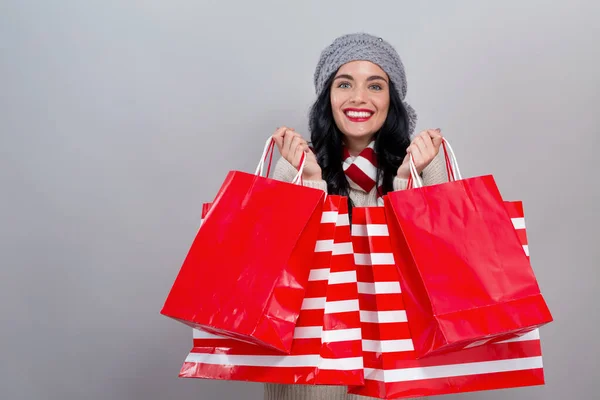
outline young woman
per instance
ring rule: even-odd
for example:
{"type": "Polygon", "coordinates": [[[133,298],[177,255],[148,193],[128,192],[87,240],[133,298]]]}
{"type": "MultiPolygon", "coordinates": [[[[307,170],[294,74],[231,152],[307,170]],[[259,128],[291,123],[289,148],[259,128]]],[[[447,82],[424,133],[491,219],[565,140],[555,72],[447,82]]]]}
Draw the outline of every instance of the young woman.
{"type": "MultiPolygon", "coordinates": [[[[448,181],[444,159],[440,152],[442,137],[440,129],[430,129],[413,136],[417,115],[405,101],[407,85],[404,67],[395,49],[381,38],[360,33],[341,36],[323,51],[314,75],[317,98],[310,112],[310,146],[302,134],[289,127],[279,127],[273,137],[282,156],[275,168],[273,178],[291,182],[298,171],[303,152],[307,155],[302,177],[304,185],[324,190],[328,193],[348,196],[350,205],[354,207],[375,206],[382,205],[382,196],[391,191],[406,189],[409,176],[409,153],[426,186],[448,181]]],[[[357,396],[347,395],[346,387],[266,384],[265,389],[265,400],[322,400],[365,399],[357,396]]]]}
{"type": "Polygon", "coordinates": [[[404,67],[394,48],[382,39],[366,34],[350,34],[338,38],[322,52],[314,77],[317,99],[310,112],[310,148],[305,136],[291,128],[283,126],[276,130],[273,137],[282,156],[274,171],[274,178],[290,182],[297,173],[302,153],[307,153],[307,158],[303,175],[304,185],[321,189],[329,193],[349,196],[353,206],[372,206],[381,205],[380,197],[390,191],[406,189],[409,174],[408,154],[412,154],[416,166],[426,185],[447,181],[445,162],[439,151],[442,140],[440,129],[430,129],[413,136],[417,118],[416,113],[405,101],[407,85],[404,67]],[[371,162],[366,164],[363,158],[371,162]]]}

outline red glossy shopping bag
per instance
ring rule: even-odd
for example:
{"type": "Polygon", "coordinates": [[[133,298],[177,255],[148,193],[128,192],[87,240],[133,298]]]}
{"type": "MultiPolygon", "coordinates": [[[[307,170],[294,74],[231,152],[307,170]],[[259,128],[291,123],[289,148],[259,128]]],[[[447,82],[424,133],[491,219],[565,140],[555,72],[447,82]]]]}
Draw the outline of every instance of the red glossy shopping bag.
{"type": "Polygon", "coordinates": [[[295,184],[301,179],[302,165],[294,183],[281,182],[261,176],[264,162],[273,151],[273,142],[269,140],[255,174],[233,171],[229,173],[208,211],[166,300],[161,313],[193,327],[242,340],[286,353],[290,351],[294,329],[304,296],[309,274],[308,264],[313,257],[325,192],[295,184]]]}
{"type": "MultiPolygon", "coordinates": [[[[405,301],[407,292],[401,292],[400,275],[393,255],[385,212],[382,207],[354,208],[352,220],[352,238],[357,268],[360,312],[363,332],[363,353],[365,369],[365,384],[349,388],[350,393],[384,399],[396,399],[542,385],[544,380],[541,343],[538,329],[513,339],[456,351],[420,358],[415,351],[410,327],[410,317],[407,313],[405,301]]],[[[506,203],[510,211],[524,250],[528,251],[527,241],[521,203],[506,203]]]]}
{"type": "Polygon", "coordinates": [[[528,259],[525,254],[495,181],[491,175],[462,179],[449,145],[444,142],[451,179],[449,183],[421,187],[418,176],[413,169],[412,180],[417,184],[415,189],[388,193],[385,203],[395,256],[398,264],[410,326],[417,353],[422,356],[451,351],[495,340],[499,341],[524,334],[553,320],[528,259]]]}
{"type": "Polygon", "coordinates": [[[328,196],[325,202],[314,256],[309,266],[310,274],[306,293],[295,331],[290,355],[285,355],[253,345],[194,329],[194,346],[181,368],[179,377],[279,383],[286,384],[312,384],[359,385],[364,383],[363,372],[360,323],[355,266],[349,226],[347,200],[338,196],[328,196]]]}

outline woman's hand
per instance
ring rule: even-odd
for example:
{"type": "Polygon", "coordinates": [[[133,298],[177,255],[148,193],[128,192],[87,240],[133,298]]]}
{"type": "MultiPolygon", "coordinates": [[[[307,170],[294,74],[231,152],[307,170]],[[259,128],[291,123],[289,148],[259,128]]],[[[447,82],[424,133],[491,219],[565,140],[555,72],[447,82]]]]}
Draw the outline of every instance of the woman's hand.
{"type": "Polygon", "coordinates": [[[431,162],[438,155],[443,138],[439,129],[424,131],[414,138],[407,150],[407,154],[397,172],[397,176],[403,179],[407,179],[410,177],[409,156],[412,155],[418,173],[421,173],[431,162]]]}
{"type": "Polygon", "coordinates": [[[301,135],[290,128],[284,126],[277,129],[273,135],[274,140],[282,157],[288,161],[293,166],[299,170],[302,154],[306,152],[306,159],[302,178],[305,180],[322,180],[322,171],[313,152],[309,148],[307,141],[303,139],[301,135]]]}

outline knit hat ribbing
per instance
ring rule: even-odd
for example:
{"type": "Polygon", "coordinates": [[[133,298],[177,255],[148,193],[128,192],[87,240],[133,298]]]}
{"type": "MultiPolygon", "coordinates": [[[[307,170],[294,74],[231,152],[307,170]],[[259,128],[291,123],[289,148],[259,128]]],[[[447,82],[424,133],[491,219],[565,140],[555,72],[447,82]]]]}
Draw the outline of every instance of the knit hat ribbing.
{"type": "Polygon", "coordinates": [[[386,73],[394,84],[398,92],[409,117],[409,134],[413,135],[417,120],[417,115],[415,111],[405,100],[407,89],[407,81],[404,66],[396,50],[387,42],[381,38],[365,33],[355,33],[341,36],[337,38],[326,48],[322,52],[314,74],[314,83],[317,95],[321,94],[329,77],[343,65],[352,61],[369,61],[381,67],[386,73]]]}

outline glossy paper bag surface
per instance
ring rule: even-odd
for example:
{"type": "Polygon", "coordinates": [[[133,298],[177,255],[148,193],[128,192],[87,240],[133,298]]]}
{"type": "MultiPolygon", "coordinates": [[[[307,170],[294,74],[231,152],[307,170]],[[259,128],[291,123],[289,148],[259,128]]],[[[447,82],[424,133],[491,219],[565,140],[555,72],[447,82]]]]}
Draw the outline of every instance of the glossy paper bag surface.
{"type": "Polygon", "coordinates": [[[325,203],[314,255],[310,265],[310,276],[295,332],[290,355],[284,355],[236,340],[209,334],[199,330],[194,330],[194,347],[186,359],[180,371],[180,377],[294,384],[321,384],[354,385],[363,383],[363,372],[360,322],[358,305],[356,275],[351,242],[346,200],[338,196],[328,196],[325,203]]]}
{"type": "Polygon", "coordinates": [[[309,273],[308,266],[313,255],[322,211],[324,192],[319,190],[274,180],[242,172],[230,172],[223,184],[201,226],[168,296],[161,313],[194,327],[246,341],[286,353],[290,352],[294,328],[304,296],[309,273]]]}
{"type": "MultiPolygon", "coordinates": [[[[353,243],[358,274],[359,300],[363,333],[363,349],[365,369],[365,382],[363,386],[351,387],[349,393],[384,399],[407,398],[539,385],[544,383],[541,347],[538,330],[514,339],[419,359],[414,349],[404,298],[406,294],[401,292],[400,277],[393,255],[385,212],[381,207],[355,208],[353,212],[353,243]]],[[[515,216],[515,225],[523,244],[523,249],[527,249],[527,240],[521,214],[520,220],[515,216]]]]}
{"type": "Polygon", "coordinates": [[[385,204],[394,252],[400,271],[410,325],[417,352],[421,357],[477,345],[480,341],[501,340],[523,334],[551,321],[552,317],[543,298],[529,261],[525,254],[499,191],[492,176],[483,176],[432,186],[389,193],[385,204]]]}

